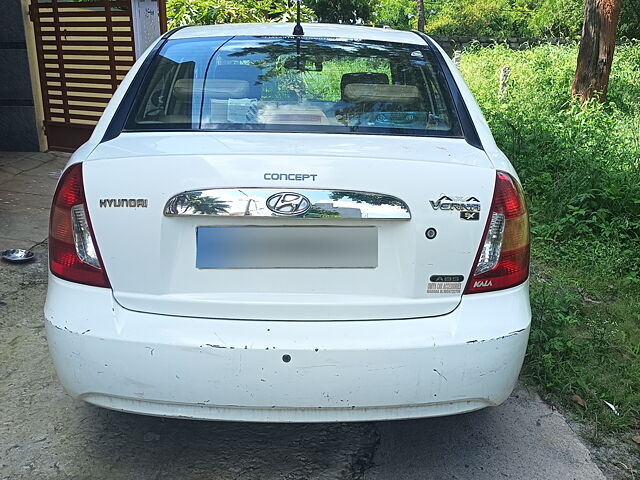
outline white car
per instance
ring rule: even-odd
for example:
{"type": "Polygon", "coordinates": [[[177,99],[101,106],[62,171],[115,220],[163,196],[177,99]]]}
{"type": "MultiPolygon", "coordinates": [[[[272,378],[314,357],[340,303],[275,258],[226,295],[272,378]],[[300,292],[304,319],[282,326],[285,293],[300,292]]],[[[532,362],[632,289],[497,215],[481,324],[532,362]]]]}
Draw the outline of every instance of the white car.
{"type": "Polygon", "coordinates": [[[519,375],[531,326],[528,287],[530,238],[527,211],[514,169],[494,141],[478,107],[452,62],[432,40],[422,34],[358,26],[303,24],[303,35],[292,35],[292,23],[185,27],[164,35],[135,64],[112,99],[90,140],[73,155],[59,182],[53,202],[50,230],[50,277],[45,312],[50,350],[61,382],[72,396],[101,407],[144,414],[197,419],[280,422],[362,421],[450,415],[500,404],[508,397],[519,375]]]}

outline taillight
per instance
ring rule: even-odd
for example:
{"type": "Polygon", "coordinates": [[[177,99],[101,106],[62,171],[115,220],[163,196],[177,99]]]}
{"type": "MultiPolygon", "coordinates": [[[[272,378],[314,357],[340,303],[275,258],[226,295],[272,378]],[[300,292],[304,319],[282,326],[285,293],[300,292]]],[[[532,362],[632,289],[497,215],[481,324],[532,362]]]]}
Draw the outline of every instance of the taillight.
{"type": "Polygon", "coordinates": [[[50,269],[53,274],[68,281],[101,287],[110,287],[106,273],[103,268],[99,252],[91,226],[85,199],[83,184],[82,164],[78,163],[72,166],[64,173],[58,185],[53,201],[50,219],[49,244],[49,257],[50,269]]]}
{"type": "Polygon", "coordinates": [[[498,170],[492,205],[485,230],[484,236],[465,290],[466,294],[486,292],[508,288],[521,284],[527,280],[529,273],[530,239],[528,215],[521,186],[507,173],[498,170]]]}

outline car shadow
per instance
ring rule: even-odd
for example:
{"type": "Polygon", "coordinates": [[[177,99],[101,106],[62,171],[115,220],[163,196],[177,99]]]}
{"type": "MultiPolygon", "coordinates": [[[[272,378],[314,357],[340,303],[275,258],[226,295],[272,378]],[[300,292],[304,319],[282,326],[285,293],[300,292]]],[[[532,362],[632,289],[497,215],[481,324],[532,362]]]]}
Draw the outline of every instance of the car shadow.
{"type": "Polygon", "coordinates": [[[274,424],[185,420],[143,416],[106,410],[89,405],[80,407],[86,432],[84,451],[94,462],[89,471],[82,469],[82,474],[91,474],[93,478],[126,478],[134,472],[137,479],[175,478],[186,479],[250,479],[276,478],[291,479],[324,478],[353,478],[370,466],[379,437],[374,423],[274,424]]]}

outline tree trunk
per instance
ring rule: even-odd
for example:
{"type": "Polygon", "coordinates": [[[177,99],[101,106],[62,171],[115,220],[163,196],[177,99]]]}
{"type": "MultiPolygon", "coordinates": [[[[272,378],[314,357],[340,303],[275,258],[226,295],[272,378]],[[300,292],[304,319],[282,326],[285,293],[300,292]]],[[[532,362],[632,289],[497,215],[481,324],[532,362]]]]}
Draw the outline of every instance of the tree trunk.
{"type": "Polygon", "coordinates": [[[616,31],[621,9],[621,0],[586,0],[583,29],[580,44],[576,71],[572,88],[572,96],[576,97],[583,103],[598,94],[599,101],[604,102],[606,98],[611,67],[614,53],[616,37],[616,31]]]}
{"type": "Polygon", "coordinates": [[[418,10],[417,14],[418,22],[417,27],[418,31],[423,32],[424,32],[425,24],[425,13],[424,0],[417,0],[417,10],[418,10]]]}

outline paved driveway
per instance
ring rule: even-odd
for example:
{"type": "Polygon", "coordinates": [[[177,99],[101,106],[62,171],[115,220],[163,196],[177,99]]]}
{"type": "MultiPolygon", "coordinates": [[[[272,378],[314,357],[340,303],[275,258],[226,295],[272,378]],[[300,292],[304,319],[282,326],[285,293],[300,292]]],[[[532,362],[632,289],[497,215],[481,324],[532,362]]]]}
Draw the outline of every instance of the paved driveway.
{"type": "MultiPolygon", "coordinates": [[[[20,266],[0,263],[0,479],[317,479],[578,479],[583,480],[604,478],[585,447],[561,416],[521,386],[503,406],[459,416],[424,420],[346,424],[321,424],[281,425],[205,422],[144,417],[103,410],[71,399],[60,387],[49,359],[43,325],[42,308],[46,291],[46,244],[35,246],[36,262],[20,266]]],[[[67,157],[59,154],[0,155],[0,248],[33,246],[46,238],[48,208],[57,173],[63,166],[67,157]]]]}

